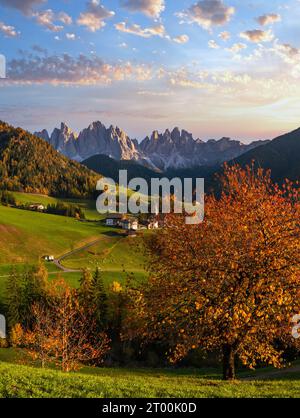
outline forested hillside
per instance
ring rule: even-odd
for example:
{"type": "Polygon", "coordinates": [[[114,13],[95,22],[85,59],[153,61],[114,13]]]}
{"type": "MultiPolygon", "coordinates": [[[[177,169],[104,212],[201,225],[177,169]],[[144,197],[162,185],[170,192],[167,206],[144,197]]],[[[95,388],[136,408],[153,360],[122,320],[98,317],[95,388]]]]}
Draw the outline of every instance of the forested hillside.
{"type": "Polygon", "coordinates": [[[300,127],[298,129],[278,137],[269,143],[259,147],[246,153],[233,161],[233,163],[236,163],[244,167],[254,161],[256,167],[260,167],[267,170],[271,170],[271,176],[274,181],[282,184],[287,179],[294,181],[300,181],[300,167],[299,163],[300,145],[300,127]]]}
{"type": "Polygon", "coordinates": [[[0,189],[4,189],[32,193],[40,193],[54,196],[69,197],[84,197],[91,196],[95,190],[97,181],[100,176],[85,167],[61,155],[42,139],[38,138],[24,130],[20,128],[15,128],[5,123],[0,121],[0,189]]]}

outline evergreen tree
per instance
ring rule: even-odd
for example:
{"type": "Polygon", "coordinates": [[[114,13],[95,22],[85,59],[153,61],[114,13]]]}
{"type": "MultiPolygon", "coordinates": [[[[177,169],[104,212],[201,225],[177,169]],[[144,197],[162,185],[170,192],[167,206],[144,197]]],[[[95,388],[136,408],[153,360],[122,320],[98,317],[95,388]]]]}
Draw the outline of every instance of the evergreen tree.
{"type": "Polygon", "coordinates": [[[96,319],[98,324],[101,329],[106,329],[108,322],[108,299],[104,285],[101,270],[97,267],[92,279],[93,296],[95,311],[96,319]]]}
{"type": "Polygon", "coordinates": [[[23,274],[23,295],[22,318],[22,323],[29,328],[32,324],[32,307],[34,303],[46,303],[47,299],[48,272],[43,263],[39,263],[38,266],[28,270],[23,274]]]}
{"type": "Polygon", "coordinates": [[[22,321],[23,290],[21,276],[17,272],[15,268],[13,268],[10,273],[9,279],[6,284],[6,295],[5,302],[8,325],[11,328],[22,321]]]}

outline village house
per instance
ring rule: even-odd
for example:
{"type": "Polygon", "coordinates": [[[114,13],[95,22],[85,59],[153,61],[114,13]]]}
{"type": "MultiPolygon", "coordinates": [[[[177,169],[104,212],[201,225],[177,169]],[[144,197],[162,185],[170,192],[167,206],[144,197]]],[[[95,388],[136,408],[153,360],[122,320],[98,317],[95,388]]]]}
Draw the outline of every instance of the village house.
{"type": "Polygon", "coordinates": [[[112,214],[108,215],[105,222],[106,224],[106,226],[121,226],[121,223],[124,218],[124,215],[120,214],[112,214]]]}

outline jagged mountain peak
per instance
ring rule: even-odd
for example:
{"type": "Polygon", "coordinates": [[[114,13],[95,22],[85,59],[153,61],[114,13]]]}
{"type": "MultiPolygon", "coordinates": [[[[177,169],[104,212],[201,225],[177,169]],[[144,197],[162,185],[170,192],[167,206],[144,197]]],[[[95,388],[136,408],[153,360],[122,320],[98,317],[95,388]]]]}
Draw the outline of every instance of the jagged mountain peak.
{"type": "Polygon", "coordinates": [[[147,137],[146,138],[146,139],[157,140],[158,140],[160,136],[158,131],[156,130],[154,131],[153,132],[151,136],[151,138],[147,137]]]}
{"type": "Polygon", "coordinates": [[[104,124],[102,122],[98,121],[95,121],[93,122],[89,125],[87,129],[91,131],[93,131],[106,130],[106,128],[104,124]]]}
{"type": "Polygon", "coordinates": [[[230,137],[223,137],[219,139],[219,142],[226,142],[227,143],[233,141],[230,137]]]}
{"type": "Polygon", "coordinates": [[[233,140],[225,136],[219,140],[211,139],[206,142],[199,139],[195,140],[190,132],[175,127],[171,132],[168,128],[163,134],[155,130],[150,137],[146,137],[140,144],[140,149],[155,166],[161,170],[165,170],[169,168],[185,168],[194,166],[215,165],[239,156],[248,150],[262,144],[260,143],[253,143],[249,145],[245,145],[239,141],[233,140]]]}
{"type": "Polygon", "coordinates": [[[77,138],[78,135],[64,122],[61,122],[60,132],[65,135],[68,140],[70,140],[70,138],[77,138]]]}
{"type": "Polygon", "coordinates": [[[57,150],[72,159],[81,161],[97,154],[101,154],[109,156],[117,160],[139,160],[143,158],[138,149],[138,145],[136,141],[131,140],[123,130],[117,126],[111,125],[108,129],[101,121],[93,121],[88,127],[84,129],[77,135],[63,122],[60,128],[55,128],[50,138],[42,131],[35,134],[46,140],[57,150]]]}
{"type": "Polygon", "coordinates": [[[69,131],[70,130],[66,123],[65,122],[61,122],[61,129],[60,127],[61,131],[69,131]]]}

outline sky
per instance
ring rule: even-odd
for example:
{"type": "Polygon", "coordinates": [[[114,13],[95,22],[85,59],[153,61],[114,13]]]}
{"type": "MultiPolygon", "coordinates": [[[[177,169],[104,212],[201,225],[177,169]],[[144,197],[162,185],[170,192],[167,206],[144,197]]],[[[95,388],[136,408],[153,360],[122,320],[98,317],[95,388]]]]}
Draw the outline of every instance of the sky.
{"type": "Polygon", "coordinates": [[[51,131],[64,120],[76,133],[98,119],[107,125],[118,125],[132,138],[142,139],[154,130],[163,131],[177,126],[193,133],[194,137],[204,140],[226,136],[246,142],[258,139],[270,139],[300,126],[300,0],[292,0],[98,0],[0,0],[0,52],[6,59],[7,79],[0,79],[0,119],[32,131],[44,129],[51,131]]]}

